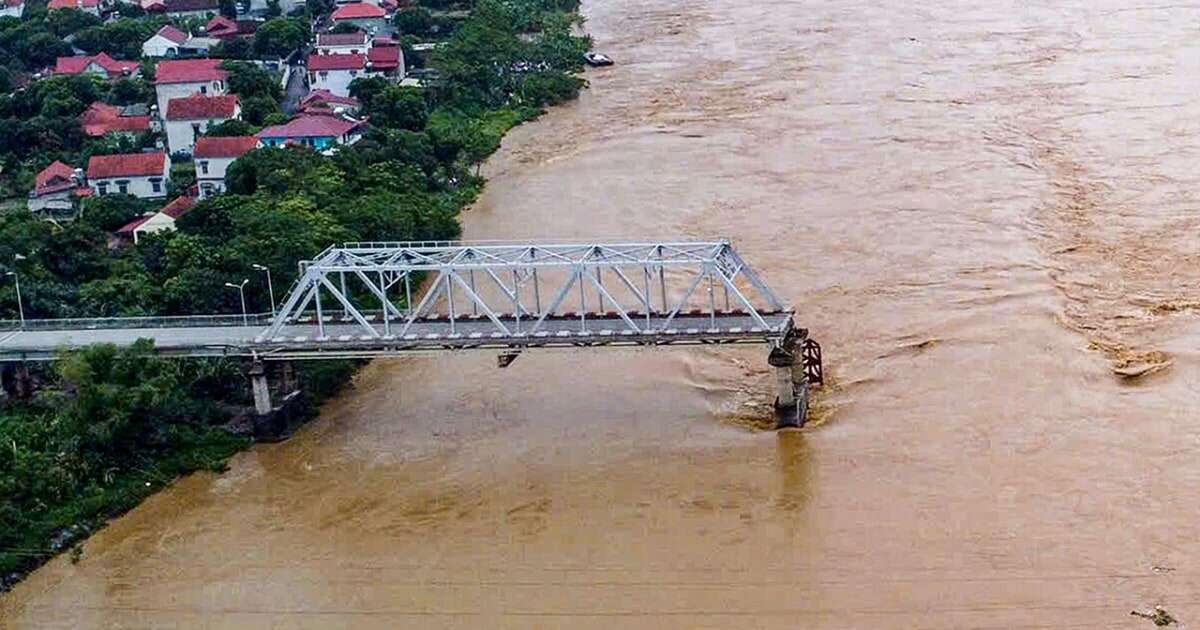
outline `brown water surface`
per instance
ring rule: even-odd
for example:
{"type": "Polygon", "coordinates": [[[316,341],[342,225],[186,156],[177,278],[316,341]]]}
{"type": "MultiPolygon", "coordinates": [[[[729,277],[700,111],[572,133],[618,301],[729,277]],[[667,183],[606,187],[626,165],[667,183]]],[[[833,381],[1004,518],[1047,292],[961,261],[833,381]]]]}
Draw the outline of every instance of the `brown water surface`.
{"type": "Polygon", "coordinates": [[[1200,230],[1200,5],[1123,0],[902,2],[895,0],[608,0],[586,3],[589,31],[619,65],[589,74],[592,86],[581,99],[513,132],[488,167],[490,187],[464,221],[471,238],[729,236],[823,343],[832,383],[821,395],[822,421],[801,432],[761,432],[734,418],[760,416],[771,391],[762,349],[529,352],[504,371],[485,353],[379,361],[293,440],[240,454],[225,475],[195,475],[162,492],[88,541],[82,563],[57,558],[0,600],[4,627],[406,628],[1135,628],[1149,625],[1128,612],[1160,603],[1185,622],[1200,623],[1200,377],[1196,352],[1200,230]],[[1139,380],[1117,378],[1112,369],[1140,370],[1173,363],[1139,380]]]}

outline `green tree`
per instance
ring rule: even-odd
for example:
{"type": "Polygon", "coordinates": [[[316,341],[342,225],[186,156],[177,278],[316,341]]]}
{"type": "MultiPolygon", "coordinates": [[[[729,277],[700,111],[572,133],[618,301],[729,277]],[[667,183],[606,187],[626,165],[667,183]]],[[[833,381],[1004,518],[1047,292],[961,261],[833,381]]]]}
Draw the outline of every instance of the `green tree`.
{"type": "Polygon", "coordinates": [[[330,32],[338,34],[359,32],[362,30],[357,26],[348,22],[341,22],[334,25],[330,32]]]}
{"type": "Polygon", "coordinates": [[[85,223],[96,227],[103,231],[112,232],[134,219],[146,213],[157,209],[158,202],[148,202],[129,195],[112,194],[88,199],[84,202],[80,220],[85,223]]]}
{"type": "Polygon", "coordinates": [[[450,105],[472,103],[488,106],[502,105],[516,86],[518,74],[515,70],[522,60],[523,46],[514,27],[511,14],[506,6],[497,0],[479,0],[471,17],[446,44],[435,52],[432,58],[432,66],[439,71],[444,80],[440,100],[450,105]]]}
{"type": "Polygon", "coordinates": [[[215,58],[241,60],[251,59],[254,55],[254,47],[251,41],[245,38],[237,37],[220,42],[210,50],[210,56],[215,58]]]}
{"type": "Polygon", "coordinates": [[[349,95],[358,100],[360,104],[365,105],[369,104],[377,94],[381,93],[391,85],[389,81],[382,77],[375,76],[354,79],[350,84],[348,90],[349,95]]]}
{"type": "Polygon", "coordinates": [[[208,127],[205,136],[212,137],[247,136],[252,135],[258,131],[257,127],[243,120],[230,119],[208,127]]]}
{"type": "Polygon", "coordinates": [[[77,9],[62,9],[49,12],[46,22],[52,32],[59,37],[65,37],[86,28],[99,26],[103,23],[99,17],[77,9]]]}
{"type": "Polygon", "coordinates": [[[268,97],[258,96],[253,96],[241,100],[241,107],[243,120],[251,125],[259,126],[263,126],[267,124],[266,119],[271,115],[280,112],[278,105],[274,99],[268,97]]]}
{"type": "Polygon", "coordinates": [[[384,127],[419,131],[424,128],[428,119],[428,112],[424,96],[421,90],[409,87],[390,86],[372,97],[366,111],[374,124],[384,127]]]}
{"type": "Polygon", "coordinates": [[[279,82],[275,77],[265,70],[248,62],[228,60],[223,62],[220,67],[228,72],[227,84],[230,91],[245,100],[254,97],[263,97],[278,101],[280,91],[279,82]]]}
{"type": "Polygon", "coordinates": [[[261,56],[268,56],[283,57],[295,50],[302,47],[309,39],[309,26],[305,20],[296,18],[278,18],[267,21],[259,28],[255,35],[254,42],[254,51],[261,56]]]}
{"type": "Polygon", "coordinates": [[[156,32],[165,21],[160,19],[141,19],[121,18],[108,24],[86,28],[76,33],[75,45],[92,55],[104,51],[117,59],[138,59],[141,55],[141,44],[156,32]]]}
{"type": "Polygon", "coordinates": [[[417,6],[404,9],[397,12],[394,18],[394,22],[401,34],[418,36],[423,37],[428,35],[433,24],[433,16],[427,8],[417,6]]]}

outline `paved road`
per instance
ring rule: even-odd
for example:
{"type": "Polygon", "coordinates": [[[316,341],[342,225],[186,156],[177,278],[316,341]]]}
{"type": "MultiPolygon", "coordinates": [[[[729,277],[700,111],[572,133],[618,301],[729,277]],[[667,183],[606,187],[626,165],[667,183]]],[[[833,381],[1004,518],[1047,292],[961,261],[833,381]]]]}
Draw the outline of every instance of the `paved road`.
{"type": "MultiPolygon", "coordinates": [[[[341,321],[325,325],[326,339],[320,340],[316,324],[286,325],[274,339],[258,342],[255,338],[266,330],[260,326],[204,326],[188,327],[10,331],[0,338],[0,359],[50,360],[58,350],[104,343],[127,346],[142,338],[152,338],[162,354],[201,356],[245,356],[265,353],[298,355],[318,353],[369,356],[421,350],[535,345],[540,346],[667,344],[690,344],[712,342],[765,342],[778,337],[791,326],[791,314],[785,313],[763,316],[769,328],[758,327],[752,317],[743,314],[705,315],[678,315],[667,332],[636,333],[618,318],[580,320],[566,317],[548,319],[534,336],[502,335],[491,321],[483,318],[456,321],[452,331],[449,320],[418,320],[402,337],[403,323],[393,322],[387,332],[379,322],[374,325],[380,336],[371,336],[358,323],[341,321]]],[[[528,330],[532,322],[524,318],[519,327],[511,317],[503,321],[511,331],[528,330]]],[[[647,330],[660,331],[667,318],[653,315],[647,330]]],[[[634,320],[645,329],[645,317],[634,320]]]]}
{"type": "MultiPolygon", "coordinates": [[[[299,106],[300,101],[308,94],[309,90],[305,82],[306,67],[298,64],[296,65],[291,65],[291,72],[281,105],[282,111],[289,116],[295,113],[299,106]]],[[[307,55],[307,50],[300,55],[300,59],[305,59],[307,55]]]]}

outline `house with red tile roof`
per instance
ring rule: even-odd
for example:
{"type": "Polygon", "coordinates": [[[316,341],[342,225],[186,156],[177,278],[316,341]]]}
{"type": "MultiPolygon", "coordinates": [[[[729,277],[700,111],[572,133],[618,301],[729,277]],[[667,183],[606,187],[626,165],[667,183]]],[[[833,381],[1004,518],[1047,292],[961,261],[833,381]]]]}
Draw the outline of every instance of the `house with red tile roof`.
{"type": "Polygon", "coordinates": [[[182,18],[195,17],[209,19],[219,14],[218,0],[141,0],[141,7],[148,14],[164,14],[174,18],[182,18]]]}
{"type": "Polygon", "coordinates": [[[268,127],[255,134],[263,147],[275,147],[294,144],[306,146],[322,152],[331,151],[339,145],[348,145],[358,142],[365,130],[365,124],[361,121],[348,120],[332,116],[310,115],[302,115],[285,124],[268,127]]]}
{"type": "Polygon", "coordinates": [[[319,90],[325,90],[339,96],[349,96],[349,85],[356,79],[371,76],[367,66],[367,55],[363,53],[344,53],[340,54],[313,54],[308,57],[307,68],[309,84],[312,89],[319,90]]]}
{"type": "Polygon", "coordinates": [[[111,133],[122,133],[134,135],[150,130],[151,126],[151,117],[147,115],[125,115],[123,108],[98,101],[91,104],[79,117],[80,124],[85,134],[91,137],[101,137],[111,133]]]}
{"type": "Polygon", "coordinates": [[[363,31],[371,34],[383,32],[390,28],[387,11],[373,4],[362,2],[357,2],[340,6],[331,13],[331,20],[334,25],[345,24],[351,24],[363,31]]]}
{"type": "Polygon", "coordinates": [[[372,72],[394,81],[398,81],[405,76],[405,65],[401,46],[395,46],[373,46],[367,54],[369,67],[372,72]]]}
{"type": "Polygon", "coordinates": [[[134,220],[119,228],[116,233],[118,237],[129,238],[136,244],[141,236],[153,233],[167,231],[174,231],[176,221],[194,207],[196,199],[186,195],[182,195],[173,200],[157,212],[134,220]]]}
{"type": "Polygon", "coordinates": [[[137,76],[138,71],[138,62],[132,61],[115,60],[105,52],[96,55],[63,57],[57,58],[54,73],[61,75],[95,74],[108,79],[137,76]]]}
{"type": "Polygon", "coordinates": [[[165,116],[169,100],[199,94],[210,96],[224,95],[227,91],[226,82],[228,73],[220,68],[221,59],[188,59],[184,60],[165,60],[158,63],[155,70],[155,85],[159,117],[165,116]]]}
{"type": "Polygon", "coordinates": [[[231,119],[240,119],[241,112],[238,98],[234,95],[207,96],[195,94],[190,96],[169,100],[164,118],[168,147],[172,153],[190,153],[197,140],[206,132],[209,126],[231,119]]]}
{"type": "Polygon", "coordinates": [[[316,37],[315,50],[317,54],[352,54],[365,53],[370,47],[370,39],[366,33],[359,31],[347,33],[319,33],[316,37]]]}
{"type": "Polygon", "coordinates": [[[100,15],[100,0],[49,0],[47,4],[47,10],[52,11],[62,9],[75,9],[98,16],[100,15]]]}
{"type": "Polygon", "coordinates": [[[0,17],[10,17],[21,18],[23,15],[25,7],[25,0],[0,0],[0,17]]]}
{"type": "Polygon", "coordinates": [[[353,97],[336,95],[328,90],[318,89],[312,91],[300,101],[300,112],[311,114],[335,114],[342,111],[353,116],[360,110],[360,102],[353,97]]]}
{"type": "Polygon", "coordinates": [[[90,158],[87,170],[88,184],[96,195],[117,194],[128,194],[141,198],[157,198],[165,196],[169,178],[170,160],[164,152],[145,153],[95,156],[90,158]]]}
{"type": "Polygon", "coordinates": [[[209,20],[205,27],[205,33],[207,37],[223,41],[239,37],[252,37],[263,22],[259,20],[235,20],[219,15],[209,20]]]}
{"type": "Polygon", "coordinates": [[[82,181],[82,174],[69,165],[59,161],[55,161],[35,176],[35,188],[28,193],[27,205],[30,211],[36,214],[56,217],[74,214],[79,197],[88,196],[91,192],[82,181]]]}
{"type": "Polygon", "coordinates": [[[203,56],[219,41],[208,37],[197,37],[182,31],[168,24],[162,27],[142,44],[142,53],[144,57],[161,58],[173,58],[203,56]]]}
{"type": "Polygon", "coordinates": [[[258,144],[258,138],[251,136],[238,136],[236,137],[203,137],[197,141],[193,151],[193,161],[196,172],[196,178],[200,199],[206,199],[226,191],[225,177],[228,167],[239,157],[255,149],[258,144]]]}

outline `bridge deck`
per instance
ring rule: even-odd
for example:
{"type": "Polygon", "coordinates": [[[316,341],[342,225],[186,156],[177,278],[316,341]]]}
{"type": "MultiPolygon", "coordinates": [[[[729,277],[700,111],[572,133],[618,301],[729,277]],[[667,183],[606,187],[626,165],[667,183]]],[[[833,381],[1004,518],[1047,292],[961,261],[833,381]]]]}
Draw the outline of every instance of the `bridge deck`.
{"type": "Polygon", "coordinates": [[[741,313],[678,314],[665,329],[667,316],[629,314],[641,329],[655,332],[632,331],[620,317],[589,315],[582,325],[580,318],[563,315],[546,318],[538,332],[531,335],[516,331],[530,328],[532,321],[524,317],[519,324],[510,314],[499,319],[514,334],[502,335],[492,321],[483,317],[458,319],[452,327],[447,318],[418,320],[400,337],[405,322],[393,320],[386,331],[381,320],[371,322],[379,336],[369,335],[359,323],[327,317],[322,340],[315,322],[288,323],[272,338],[256,342],[256,338],[267,330],[265,326],[213,325],[136,328],[81,328],[46,330],[22,330],[0,333],[0,360],[51,360],[59,350],[103,343],[128,346],[140,338],[154,339],[158,353],[181,356],[259,356],[267,360],[312,357],[374,357],[424,351],[542,347],[685,345],[724,343],[767,343],[781,339],[793,326],[791,312],[759,313],[769,326],[763,329],[750,315],[741,313]]]}

